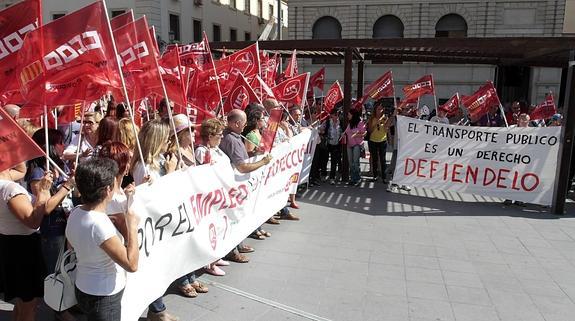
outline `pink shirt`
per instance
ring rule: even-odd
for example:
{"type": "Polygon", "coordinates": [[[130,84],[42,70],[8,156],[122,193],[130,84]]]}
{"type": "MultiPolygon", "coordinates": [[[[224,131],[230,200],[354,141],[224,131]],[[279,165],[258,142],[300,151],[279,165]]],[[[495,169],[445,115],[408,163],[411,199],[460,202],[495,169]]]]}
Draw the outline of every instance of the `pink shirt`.
{"type": "Polygon", "coordinates": [[[346,135],[347,143],[347,147],[352,147],[358,145],[359,145],[363,142],[366,131],[366,127],[364,122],[360,120],[360,123],[354,128],[353,129],[348,125],[344,133],[346,135]],[[353,135],[356,134],[355,136],[353,135]]]}

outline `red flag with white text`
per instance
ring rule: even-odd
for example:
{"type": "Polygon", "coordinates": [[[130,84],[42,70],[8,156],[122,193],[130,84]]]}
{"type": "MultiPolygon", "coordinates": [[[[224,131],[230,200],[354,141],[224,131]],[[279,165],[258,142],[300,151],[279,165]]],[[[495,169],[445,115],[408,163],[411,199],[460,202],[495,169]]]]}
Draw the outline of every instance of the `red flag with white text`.
{"type": "Polygon", "coordinates": [[[123,26],[113,31],[120,59],[120,62],[126,85],[130,102],[138,102],[146,97],[151,93],[163,94],[161,79],[153,49],[154,46],[150,37],[147,23],[144,16],[134,22],[123,26]]]}
{"type": "Polygon", "coordinates": [[[305,101],[308,81],[309,79],[309,72],[308,72],[289,79],[285,80],[276,86],[272,88],[273,93],[277,100],[281,102],[294,104],[300,106],[305,101]]]}
{"type": "Polygon", "coordinates": [[[150,38],[151,38],[154,45],[155,53],[155,54],[157,58],[160,56],[160,52],[159,47],[156,36],[155,27],[156,26],[151,26],[149,29],[150,38]]]}
{"type": "Polygon", "coordinates": [[[113,31],[114,30],[127,24],[134,22],[134,17],[132,9],[129,10],[115,17],[110,20],[110,24],[113,31]]]}
{"type": "Polygon", "coordinates": [[[496,90],[493,85],[493,84],[490,80],[473,94],[469,96],[461,96],[461,104],[467,109],[469,117],[472,121],[477,121],[482,117],[494,106],[498,106],[500,103],[496,90]]]}
{"type": "Polygon", "coordinates": [[[545,101],[535,107],[535,108],[530,114],[530,120],[545,120],[550,118],[557,113],[557,109],[555,104],[553,94],[548,94],[545,99],[545,101]]]}
{"type": "MultiPolygon", "coordinates": [[[[206,35],[204,31],[202,42],[192,43],[190,44],[177,46],[179,51],[181,62],[182,65],[188,67],[192,66],[196,69],[204,70],[212,68],[212,56],[210,50],[209,43],[206,35]]],[[[167,47],[170,49],[170,46],[167,47]]]]}
{"type": "MultiPolygon", "coordinates": [[[[166,51],[158,61],[161,76],[167,92],[169,99],[177,105],[184,107],[187,105],[187,101],[184,86],[184,82],[178,52],[177,48],[173,48],[170,50],[166,51]]],[[[159,92],[157,94],[163,97],[163,92],[159,92]]]]}
{"type": "Polygon", "coordinates": [[[18,69],[17,73],[21,88],[21,93],[31,106],[54,106],[73,103],[80,101],[90,101],[97,100],[111,88],[121,88],[121,83],[118,73],[112,39],[109,29],[103,2],[97,2],[51,22],[34,31],[28,33],[21,49],[18,53],[18,69]]]}
{"type": "Polygon", "coordinates": [[[422,77],[416,81],[412,84],[403,87],[404,96],[405,96],[404,100],[411,100],[416,99],[426,94],[435,94],[434,88],[434,84],[432,75],[427,75],[422,77]]]}
{"type": "Polygon", "coordinates": [[[312,91],[314,87],[319,89],[323,91],[324,90],[325,78],[325,67],[323,67],[318,71],[310,76],[310,82],[309,86],[312,91]]]}
{"type": "MultiPolygon", "coordinates": [[[[253,79],[256,75],[260,75],[260,59],[258,47],[258,43],[257,42],[241,50],[237,51],[230,55],[220,59],[219,62],[230,62],[236,64],[236,62],[247,62],[248,64],[241,63],[240,65],[248,67],[241,73],[248,79],[253,79]]],[[[218,61],[215,66],[218,67],[218,61]]]]}
{"type": "Polygon", "coordinates": [[[3,171],[25,161],[45,155],[44,151],[36,144],[16,122],[1,106],[0,109],[0,171],[3,171]]]}
{"type": "Polygon", "coordinates": [[[336,104],[342,100],[344,96],[340,85],[338,81],[336,81],[330,88],[324,98],[324,111],[329,114],[333,109],[336,104]]]}
{"type": "Polygon", "coordinates": [[[19,91],[19,85],[16,74],[17,64],[18,64],[17,53],[21,48],[26,34],[35,29],[42,24],[41,5],[41,0],[24,0],[4,9],[0,11],[0,93],[3,102],[7,103],[15,92],[19,91]]]}
{"type": "Polygon", "coordinates": [[[456,115],[459,110],[459,106],[460,102],[459,99],[459,95],[460,94],[456,93],[446,102],[442,105],[437,108],[442,109],[447,113],[447,117],[451,117],[456,115]]]}
{"type": "Polygon", "coordinates": [[[270,111],[270,116],[266,127],[263,131],[262,137],[260,143],[260,149],[265,153],[271,152],[279,124],[281,120],[283,109],[281,108],[275,108],[270,111]]]}
{"type": "Polygon", "coordinates": [[[358,100],[357,104],[363,104],[366,100],[370,98],[376,100],[386,97],[393,97],[394,93],[394,86],[392,72],[388,71],[379,78],[368,86],[364,92],[362,99],[358,100]]]}
{"type": "Polygon", "coordinates": [[[251,87],[262,102],[267,99],[269,98],[274,99],[276,99],[274,94],[272,90],[268,85],[261,77],[258,76],[257,75],[251,83],[251,87]]]}
{"type": "Polygon", "coordinates": [[[253,102],[257,102],[261,104],[261,101],[245,78],[240,74],[236,79],[233,86],[228,95],[224,103],[223,108],[224,114],[226,114],[233,109],[239,109],[244,110],[248,104],[253,102]]]}

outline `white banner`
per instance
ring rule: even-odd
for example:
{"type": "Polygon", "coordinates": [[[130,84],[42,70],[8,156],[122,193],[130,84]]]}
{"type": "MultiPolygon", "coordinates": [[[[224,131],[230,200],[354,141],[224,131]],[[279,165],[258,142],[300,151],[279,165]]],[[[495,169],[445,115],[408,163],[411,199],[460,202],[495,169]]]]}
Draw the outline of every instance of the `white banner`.
{"type": "Polygon", "coordinates": [[[550,205],[552,201],[560,138],[560,127],[526,128],[513,127],[505,128],[475,127],[448,125],[398,116],[397,122],[398,140],[398,158],[393,180],[394,183],[433,189],[475,194],[545,205],[550,205]]]}
{"type": "Polygon", "coordinates": [[[307,183],[309,181],[313,160],[317,145],[320,139],[318,129],[316,128],[312,128],[308,148],[305,153],[304,160],[301,173],[300,174],[298,183],[292,185],[291,193],[293,194],[297,193],[297,188],[299,185],[307,183]]]}
{"type": "Polygon", "coordinates": [[[171,283],[178,278],[224,256],[270,217],[286,205],[292,180],[300,175],[311,132],[307,130],[272,150],[273,159],[271,163],[249,174],[240,174],[228,164],[204,165],[166,175],[150,185],[141,185],[137,187],[133,208],[141,219],[139,229],[140,258],[137,272],[128,274],[127,282],[122,301],[122,320],[129,321],[137,320],[149,304],[162,295],[171,283]]]}

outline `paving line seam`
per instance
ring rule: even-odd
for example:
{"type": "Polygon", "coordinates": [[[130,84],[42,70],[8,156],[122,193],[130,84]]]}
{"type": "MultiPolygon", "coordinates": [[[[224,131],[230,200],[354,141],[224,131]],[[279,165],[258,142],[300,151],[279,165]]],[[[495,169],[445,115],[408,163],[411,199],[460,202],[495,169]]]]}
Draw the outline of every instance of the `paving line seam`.
{"type": "Polygon", "coordinates": [[[310,320],[319,321],[331,321],[330,319],[324,318],[304,311],[293,307],[288,306],[272,300],[266,299],[250,293],[228,286],[212,280],[207,280],[207,283],[211,285],[221,289],[247,298],[267,305],[288,312],[305,318],[310,320]]]}

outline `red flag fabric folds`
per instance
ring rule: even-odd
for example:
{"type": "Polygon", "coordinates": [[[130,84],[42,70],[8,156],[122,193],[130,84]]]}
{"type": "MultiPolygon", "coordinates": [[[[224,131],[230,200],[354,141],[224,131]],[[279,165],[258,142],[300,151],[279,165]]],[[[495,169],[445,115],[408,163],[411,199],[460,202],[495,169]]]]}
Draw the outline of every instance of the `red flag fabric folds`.
{"type": "Polygon", "coordinates": [[[147,23],[144,16],[134,22],[123,26],[113,31],[115,37],[122,70],[128,92],[128,98],[130,102],[139,101],[145,98],[151,93],[156,93],[163,96],[163,92],[160,74],[154,54],[154,46],[150,37],[147,23]]]}
{"type": "Polygon", "coordinates": [[[133,12],[130,8],[130,10],[111,19],[110,23],[112,30],[114,30],[127,24],[134,22],[134,19],[133,12]]]}
{"type": "Polygon", "coordinates": [[[285,79],[286,78],[291,78],[297,76],[298,74],[297,53],[295,49],[294,49],[290,58],[288,61],[284,74],[285,79]]]}
{"type": "MultiPolygon", "coordinates": [[[[247,66],[245,70],[241,72],[246,78],[251,79],[257,75],[260,75],[260,62],[259,58],[258,42],[255,43],[224,58],[220,59],[220,62],[232,62],[235,66],[236,62],[246,62],[249,64],[241,63],[239,64],[247,66]]],[[[218,63],[216,63],[217,68],[218,63]]]]}
{"type": "Polygon", "coordinates": [[[488,112],[491,107],[500,105],[500,101],[497,95],[496,90],[493,85],[494,84],[490,81],[483,86],[473,94],[469,96],[461,96],[461,102],[466,108],[468,112],[470,119],[474,122],[478,120],[488,112]]]}
{"type": "Polygon", "coordinates": [[[322,67],[320,70],[313,74],[310,78],[310,82],[309,87],[310,87],[312,91],[314,87],[319,89],[323,91],[324,90],[325,78],[325,67],[322,67]]]}
{"type": "Polygon", "coordinates": [[[557,113],[557,109],[555,104],[553,95],[549,93],[546,97],[545,101],[538,105],[536,107],[530,114],[530,120],[539,120],[543,119],[543,120],[551,118],[555,114],[557,113]]]}
{"type": "MultiPolygon", "coordinates": [[[[165,86],[169,99],[179,106],[186,106],[187,102],[184,87],[184,82],[181,71],[182,71],[180,64],[179,56],[177,48],[173,48],[170,50],[166,51],[158,62],[161,76],[165,86]]],[[[158,92],[157,95],[163,96],[163,92],[158,92]]]]}
{"type": "Polygon", "coordinates": [[[263,132],[260,144],[260,148],[266,153],[271,152],[279,124],[281,120],[283,109],[281,108],[275,108],[270,111],[270,116],[266,127],[263,132]]]}
{"type": "Polygon", "coordinates": [[[268,85],[261,77],[258,76],[257,75],[251,83],[251,86],[254,91],[259,98],[260,96],[260,101],[264,102],[263,101],[269,98],[276,99],[274,94],[272,90],[268,85]]]}
{"type": "Polygon", "coordinates": [[[212,68],[212,58],[210,50],[209,43],[207,37],[204,32],[202,41],[198,43],[193,43],[186,45],[181,46],[177,46],[179,51],[182,66],[193,67],[196,69],[204,70],[207,69],[212,68]]]}
{"type": "Polygon", "coordinates": [[[412,84],[405,86],[403,89],[405,100],[411,100],[416,99],[426,94],[434,94],[434,86],[433,79],[432,75],[427,75],[422,77],[412,84]]]}
{"type": "Polygon", "coordinates": [[[113,48],[112,36],[110,33],[103,2],[97,2],[47,24],[38,29],[28,33],[21,49],[18,53],[18,76],[23,96],[32,105],[46,105],[53,106],[73,103],[79,101],[88,101],[97,100],[110,88],[120,88],[121,84],[115,61],[116,57],[113,48]]]}
{"type": "Polygon", "coordinates": [[[239,109],[244,110],[247,105],[252,102],[257,102],[261,104],[261,101],[245,78],[240,74],[236,79],[233,86],[228,95],[223,106],[224,115],[233,109],[239,109]]]}
{"type": "Polygon", "coordinates": [[[288,103],[294,104],[300,106],[304,101],[306,97],[307,86],[309,77],[309,73],[305,73],[295,77],[285,80],[276,86],[272,88],[274,95],[278,101],[288,103]]]}
{"type": "Polygon", "coordinates": [[[3,108],[0,108],[0,171],[2,171],[13,167],[19,163],[45,155],[44,151],[38,146],[3,108]]]}
{"type": "Polygon", "coordinates": [[[325,112],[329,114],[333,109],[336,104],[343,99],[343,94],[342,90],[338,81],[336,81],[330,88],[327,93],[324,99],[324,108],[325,112]]]}
{"type": "Polygon", "coordinates": [[[24,38],[27,33],[37,28],[41,24],[41,5],[40,0],[25,0],[11,6],[0,11],[0,94],[7,95],[1,99],[7,103],[12,93],[19,90],[19,84],[16,75],[17,57],[17,53],[21,48],[24,42],[24,38]]]}
{"type": "Polygon", "coordinates": [[[364,94],[358,102],[359,105],[363,104],[366,100],[370,98],[376,100],[385,97],[392,97],[394,94],[394,86],[392,72],[388,71],[375,81],[370,84],[364,92],[364,94]]]}
{"type": "Polygon", "coordinates": [[[447,113],[448,118],[453,116],[456,115],[459,110],[459,103],[460,105],[459,99],[459,95],[460,94],[456,93],[446,102],[442,105],[437,108],[442,109],[447,113]]]}

